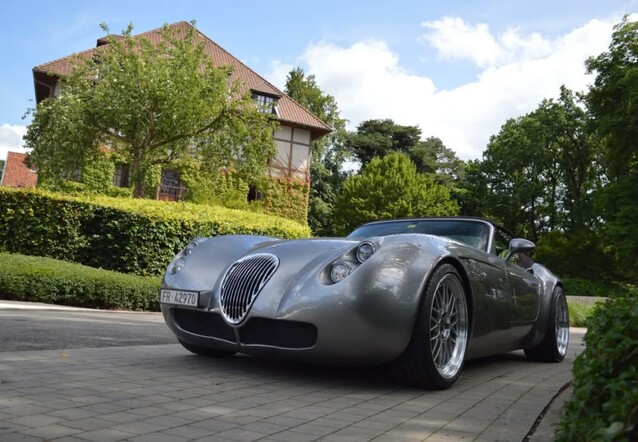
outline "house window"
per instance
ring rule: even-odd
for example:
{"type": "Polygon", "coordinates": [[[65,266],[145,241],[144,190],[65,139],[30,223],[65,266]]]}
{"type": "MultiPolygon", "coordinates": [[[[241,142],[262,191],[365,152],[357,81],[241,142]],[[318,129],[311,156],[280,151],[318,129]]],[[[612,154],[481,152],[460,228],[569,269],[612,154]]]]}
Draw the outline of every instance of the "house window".
{"type": "Polygon", "coordinates": [[[249,191],[247,197],[247,201],[250,202],[255,201],[259,201],[263,200],[263,195],[261,191],[254,185],[249,186],[249,191]]]}
{"type": "Polygon", "coordinates": [[[187,190],[182,184],[180,180],[180,174],[178,171],[170,170],[162,170],[161,178],[161,182],[159,190],[159,198],[163,200],[174,201],[179,201],[187,190]]]}
{"type": "Polygon", "coordinates": [[[264,95],[259,94],[255,94],[254,99],[256,100],[259,111],[263,113],[275,113],[276,104],[276,100],[272,97],[264,95]]]}
{"type": "Polygon", "coordinates": [[[162,170],[161,175],[161,185],[167,187],[181,187],[180,179],[180,175],[178,171],[170,170],[162,170]]]}
{"type": "Polygon", "coordinates": [[[115,173],[113,179],[113,185],[117,187],[128,187],[130,183],[129,166],[126,164],[117,164],[116,166],[115,173]]]}
{"type": "Polygon", "coordinates": [[[68,171],[68,180],[76,181],[80,182],[82,178],[82,162],[81,160],[77,160],[72,163],[72,164],[68,171]]]}

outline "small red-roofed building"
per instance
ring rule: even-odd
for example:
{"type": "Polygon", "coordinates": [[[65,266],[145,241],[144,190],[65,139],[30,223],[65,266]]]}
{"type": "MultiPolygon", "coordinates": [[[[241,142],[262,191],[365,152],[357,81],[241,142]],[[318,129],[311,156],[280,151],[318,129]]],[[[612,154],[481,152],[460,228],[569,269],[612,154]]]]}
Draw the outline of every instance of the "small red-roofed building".
{"type": "Polygon", "coordinates": [[[18,188],[35,187],[37,184],[37,172],[31,168],[28,155],[27,153],[8,152],[3,171],[0,185],[11,187],[20,187],[18,188]]]}

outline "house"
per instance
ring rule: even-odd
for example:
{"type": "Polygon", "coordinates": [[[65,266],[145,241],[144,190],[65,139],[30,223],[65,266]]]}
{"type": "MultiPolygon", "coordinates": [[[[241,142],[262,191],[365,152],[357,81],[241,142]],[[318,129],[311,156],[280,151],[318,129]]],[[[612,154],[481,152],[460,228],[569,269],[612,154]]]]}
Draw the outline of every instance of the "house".
{"type": "Polygon", "coordinates": [[[24,153],[8,152],[2,173],[1,185],[12,187],[35,187],[37,183],[37,172],[30,168],[28,154],[24,153]]]}
{"type": "MultiPolygon", "coordinates": [[[[277,117],[280,125],[274,135],[278,154],[269,164],[269,173],[274,179],[283,177],[309,183],[311,151],[311,143],[316,139],[330,132],[330,128],[318,118],[199,31],[197,31],[204,42],[206,53],[218,67],[227,66],[232,67],[231,80],[236,80],[250,90],[252,96],[258,104],[268,106],[277,117]]],[[[97,47],[108,44],[108,38],[99,38],[94,48],[33,67],[33,75],[36,99],[38,103],[47,98],[58,96],[60,88],[60,77],[70,74],[75,56],[92,57],[97,47]]],[[[178,199],[182,190],[178,174],[172,171],[164,171],[160,196],[166,199],[178,199]]],[[[120,186],[128,184],[128,172],[119,166],[112,183],[120,186]]],[[[146,38],[156,43],[161,37],[161,27],[138,35],[146,38]]],[[[189,22],[178,22],[169,26],[178,30],[193,27],[189,22]]]]}

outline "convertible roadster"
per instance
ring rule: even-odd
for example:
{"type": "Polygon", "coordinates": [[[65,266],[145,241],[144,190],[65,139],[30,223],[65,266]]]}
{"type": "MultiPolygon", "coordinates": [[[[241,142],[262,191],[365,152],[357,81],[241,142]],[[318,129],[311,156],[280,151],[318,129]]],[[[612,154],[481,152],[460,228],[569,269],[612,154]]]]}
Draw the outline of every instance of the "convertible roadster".
{"type": "Polygon", "coordinates": [[[561,281],[547,269],[529,258],[536,246],[531,242],[514,236],[496,223],[481,218],[426,218],[372,222],[358,228],[345,238],[286,240],[260,236],[236,235],[195,239],[175,257],[167,269],[160,294],[161,307],[166,323],[184,347],[196,354],[215,357],[230,356],[238,352],[257,355],[277,355],[322,363],[345,365],[369,365],[388,364],[399,381],[410,385],[434,389],[448,388],[457,380],[465,360],[522,349],[530,360],[557,362],[565,357],[569,336],[568,308],[561,281]]]}

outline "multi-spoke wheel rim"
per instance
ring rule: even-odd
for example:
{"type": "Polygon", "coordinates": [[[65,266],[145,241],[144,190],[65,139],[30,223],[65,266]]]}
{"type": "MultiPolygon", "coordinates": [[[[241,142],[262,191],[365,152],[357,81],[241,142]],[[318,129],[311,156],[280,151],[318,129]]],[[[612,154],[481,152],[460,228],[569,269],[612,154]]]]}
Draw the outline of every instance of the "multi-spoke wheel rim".
{"type": "Polygon", "coordinates": [[[433,296],[430,318],[430,331],[429,335],[431,355],[436,369],[443,378],[450,379],[457,375],[463,363],[467,343],[468,331],[467,308],[463,287],[459,279],[453,273],[447,273],[439,282],[433,296]]]}
{"type": "Polygon", "coordinates": [[[555,299],[555,324],[556,329],[555,332],[557,349],[560,356],[564,356],[566,353],[569,341],[569,320],[567,303],[564,295],[560,294],[555,299]]]}

